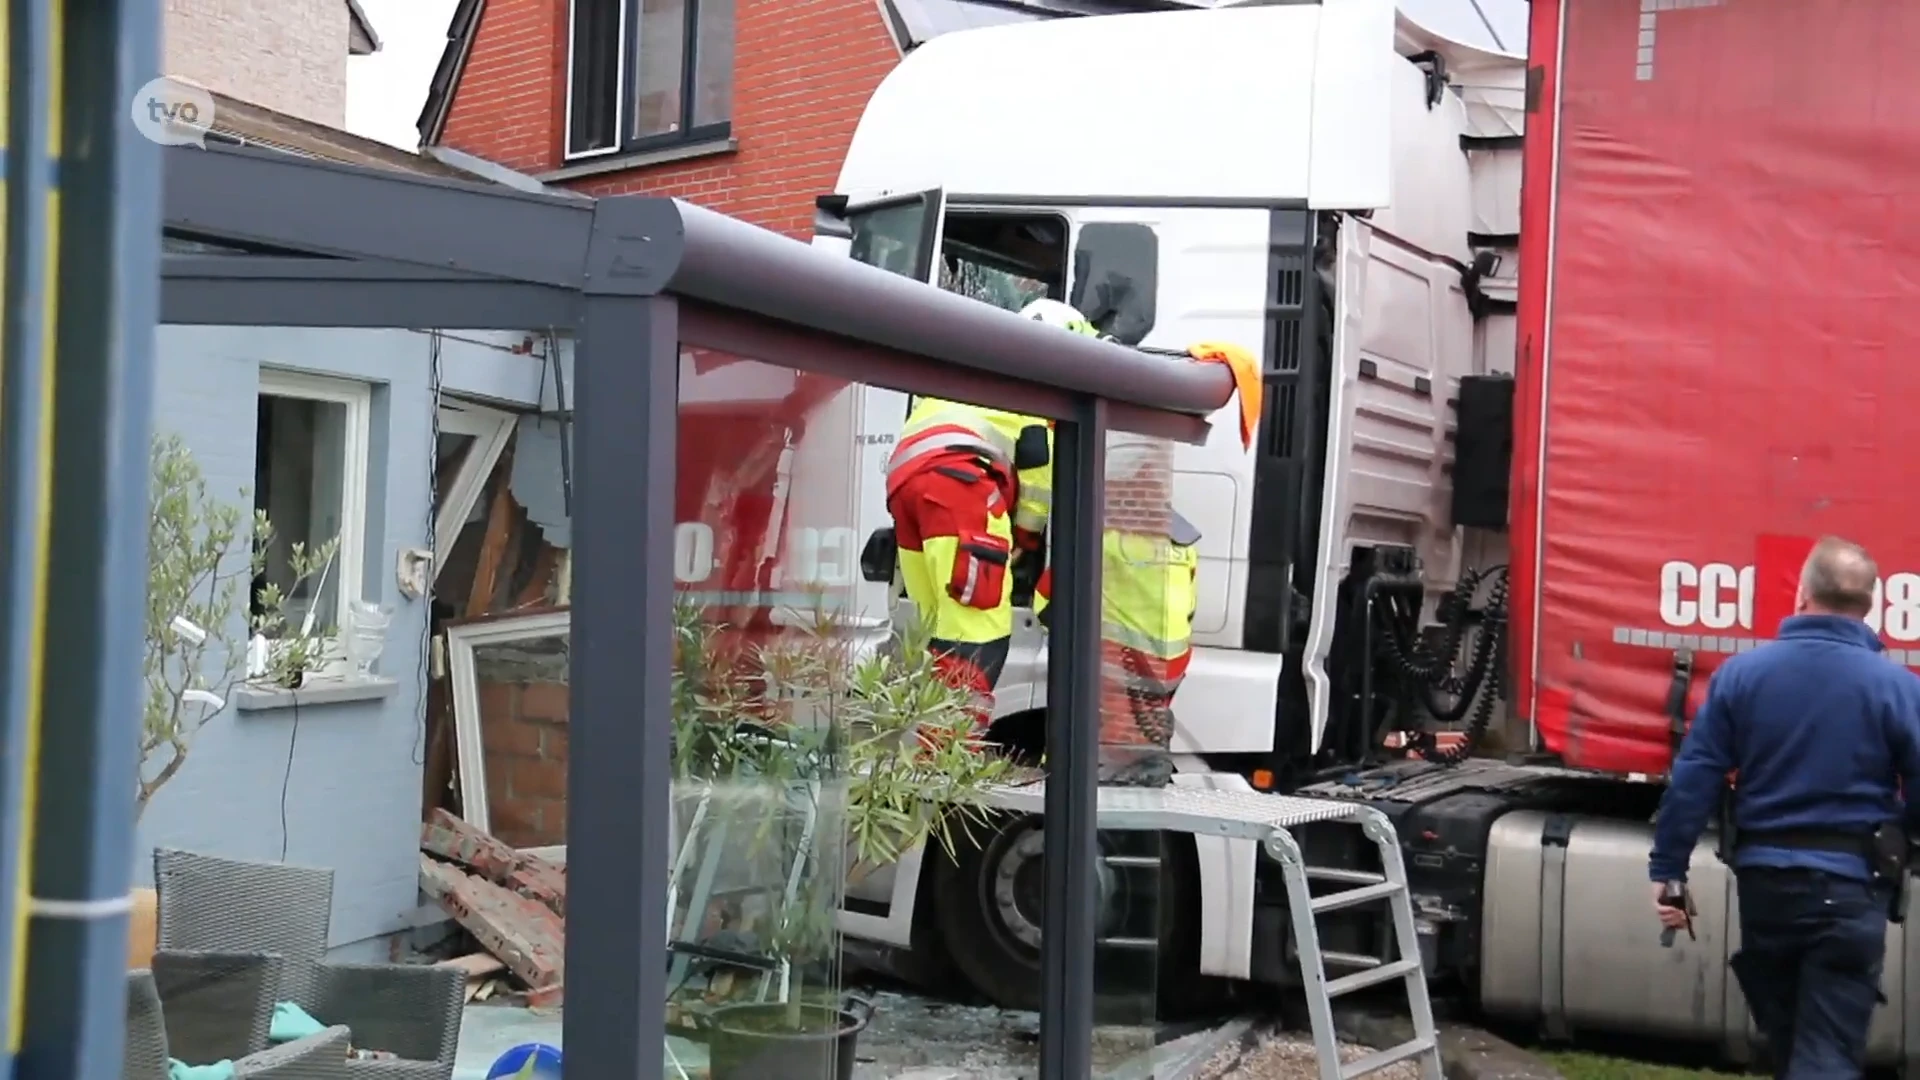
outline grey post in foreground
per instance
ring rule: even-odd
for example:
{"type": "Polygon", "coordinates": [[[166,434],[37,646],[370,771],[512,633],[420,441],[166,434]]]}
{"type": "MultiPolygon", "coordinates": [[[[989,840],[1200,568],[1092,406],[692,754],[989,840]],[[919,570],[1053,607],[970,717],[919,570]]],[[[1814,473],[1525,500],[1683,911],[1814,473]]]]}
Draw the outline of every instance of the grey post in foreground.
{"type": "Polygon", "coordinates": [[[39,0],[34,11],[64,10],[58,185],[61,189],[50,521],[41,660],[42,669],[24,1044],[16,1067],[23,1080],[109,1080],[121,1074],[138,732],[141,710],[152,357],[158,298],[160,205],[158,148],[133,131],[129,106],[133,95],[158,69],[159,6],[148,0],[101,0],[55,5],[39,0]]]}

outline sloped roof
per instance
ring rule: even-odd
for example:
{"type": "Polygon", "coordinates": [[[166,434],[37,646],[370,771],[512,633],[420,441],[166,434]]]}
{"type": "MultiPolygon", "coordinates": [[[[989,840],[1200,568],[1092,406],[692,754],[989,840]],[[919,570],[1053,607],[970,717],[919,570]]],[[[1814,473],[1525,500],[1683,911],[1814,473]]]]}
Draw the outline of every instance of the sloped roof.
{"type": "MultiPolygon", "coordinates": [[[[978,27],[1051,18],[1183,9],[1207,6],[1206,0],[880,0],[889,28],[901,50],[909,50],[940,34],[978,27]]],[[[422,146],[437,145],[485,8],[485,0],[459,0],[449,23],[447,41],[431,81],[428,94],[417,122],[422,146]]]]}
{"type": "Polygon", "coordinates": [[[280,112],[228,95],[213,91],[216,107],[212,135],[225,141],[317,159],[417,175],[472,181],[473,175],[429,157],[280,112]]]}

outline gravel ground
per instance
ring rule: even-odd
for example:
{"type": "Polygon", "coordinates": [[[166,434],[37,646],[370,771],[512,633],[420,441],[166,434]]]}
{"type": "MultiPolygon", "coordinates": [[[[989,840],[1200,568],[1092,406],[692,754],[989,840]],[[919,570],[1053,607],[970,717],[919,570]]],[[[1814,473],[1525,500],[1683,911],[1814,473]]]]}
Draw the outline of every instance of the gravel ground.
{"type": "MultiPolygon", "coordinates": [[[[1320,1075],[1311,1037],[1303,1034],[1266,1031],[1256,1036],[1250,1045],[1226,1047],[1201,1070],[1196,1080],[1319,1080],[1320,1075]]],[[[1368,1075],[1373,1080],[1420,1080],[1417,1063],[1404,1060],[1368,1075]]],[[[1341,1056],[1344,1061],[1351,1061],[1372,1052],[1374,1048],[1342,1043],[1341,1056]]]]}

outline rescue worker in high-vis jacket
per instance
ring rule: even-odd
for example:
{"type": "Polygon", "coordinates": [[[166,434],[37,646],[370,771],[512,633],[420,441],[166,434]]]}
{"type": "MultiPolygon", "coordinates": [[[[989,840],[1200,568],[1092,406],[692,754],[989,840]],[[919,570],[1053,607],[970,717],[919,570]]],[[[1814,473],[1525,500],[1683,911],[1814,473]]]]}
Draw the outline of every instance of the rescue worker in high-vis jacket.
{"type": "MultiPolygon", "coordinates": [[[[1173,772],[1168,752],[1174,725],[1172,700],[1186,673],[1191,654],[1192,623],[1197,608],[1198,530],[1185,518],[1166,506],[1164,527],[1153,528],[1143,521],[1102,530],[1102,694],[1099,736],[1101,783],[1164,786],[1173,772]]],[[[1034,599],[1035,614],[1047,626],[1051,571],[1042,574],[1034,599]]],[[[1111,460],[1120,455],[1109,450],[1110,472],[1125,476],[1127,463],[1111,460]]]]}
{"type": "MultiPolygon", "coordinates": [[[[1197,609],[1198,529],[1163,500],[1145,499],[1145,506],[1111,506],[1102,538],[1102,694],[1100,736],[1100,783],[1159,787],[1168,783],[1173,771],[1169,748],[1175,720],[1172,705],[1191,658],[1192,625],[1197,609]]],[[[1109,485],[1141,484],[1171,494],[1172,444],[1142,436],[1110,439],[1106,472],[1109,485]]],[[[1207,343],[1188,349],[1193,361],[1221,363],[1231,370],[1241,402],[1242,445],[1250,448],[1261,402],[1258,366],[1252,355],[1238,346],[1207,343]]],[[[1042,574],[1033,598],[1036,617],[1047,626],[1051,571],[1042,574]]]]}
{"type": "MultiPolygon", "coordinates": [[[[1050,504],[1052,435],[1048,420],[937,398],[917,398],[888,462],[887,507],[893,518],[900,578],[923,626],[929,627],[938,666],[953,684],[973,691],[976,721],[983,726],[992,716],[992,690],[1005,665],[1012,631],[1012,600],[1016,560],[1028,563],[1038,577],[1050,504]]],[[[1021,313],[1041,321],[1066,321],[1059,311],[1039,305],[1057,305],[1090,334],[1093,329],[1067,305],[1042,300],[1021,313]]]]}

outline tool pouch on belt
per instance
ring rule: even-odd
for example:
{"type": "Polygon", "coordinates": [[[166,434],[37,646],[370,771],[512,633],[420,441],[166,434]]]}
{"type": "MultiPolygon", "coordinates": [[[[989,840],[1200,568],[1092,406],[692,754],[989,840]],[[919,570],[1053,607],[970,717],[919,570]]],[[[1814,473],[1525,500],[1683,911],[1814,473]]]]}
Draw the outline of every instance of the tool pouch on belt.
{"type": "Polygon", "coordinates": [[[1889,920],[1896,923],[1903,922],[1909,878],[1910,838],[1902,823],[1891,820],[1878,826],[1870,836],[1869,861],[1876,884],[1891,889],[1889,920]]]}
{"type": "Polygon", "coordinates": [[[964,606],[984,611],[993,611],[1001,606],[1011,559],[1011,545],[1008,540],[982,532],[964,532],[960,535],[948,588],[949,595],[964,606]]]}

